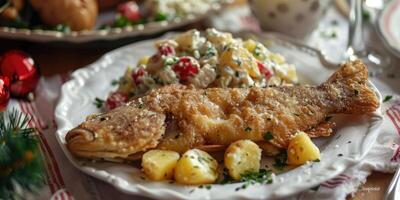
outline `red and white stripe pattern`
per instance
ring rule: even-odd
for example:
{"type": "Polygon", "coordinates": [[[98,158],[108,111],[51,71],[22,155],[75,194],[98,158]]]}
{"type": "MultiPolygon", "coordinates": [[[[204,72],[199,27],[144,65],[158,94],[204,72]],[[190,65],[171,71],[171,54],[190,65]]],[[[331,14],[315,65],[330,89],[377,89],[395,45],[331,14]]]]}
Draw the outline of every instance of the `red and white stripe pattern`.
{"type": "Polygon", "coordinates": [[[331,179],[321,184],[322,187],[324,187],[332,189],[337,187],[350,180],[351,180],[351,176],[349,176],[345,174],[340,174],[334,178],[331,179]]]}
{"type": "MultiPolygon", "coordinates": [[[[34,103],[22,101],[18,101],[19,106],[22,112],[29,116],[31,119],[28,125],[33,128],[36,128],[38,132],[38,137],[40,149],[42,153],[44,159],[46,171],[46,181],[52,195],[54,195],[57,191],[64,190],[65,186],[64,181],[59,168],[53,152],[52,151],[47,140],[46,139],[43,134],[43,130],[47,128],[46,123],[42,120],[38,114],[36,107],[34,103]]],[[[62,200],[73,200],[74,198],[67,191],[65,196],[64,194],[62,200]]]]}
{"type": "MultiPolygon", "coordinates": [[[[386,112],[386,114],[393,124],[397,131],[400,137],[400,101],[396,101],[386,112]]],[[[393,155],[391,158],[391,161],[394,162],[398,162],[400,158],[400,147],[399,144],[393,155]]]]}
{"type": "Polygon", "coordinates": [[[61,189],[57,191],[52,195],[53,196],[49,199],[52,200],[72,200],[74,199],[69,192],[65,189],[61,189]]]}

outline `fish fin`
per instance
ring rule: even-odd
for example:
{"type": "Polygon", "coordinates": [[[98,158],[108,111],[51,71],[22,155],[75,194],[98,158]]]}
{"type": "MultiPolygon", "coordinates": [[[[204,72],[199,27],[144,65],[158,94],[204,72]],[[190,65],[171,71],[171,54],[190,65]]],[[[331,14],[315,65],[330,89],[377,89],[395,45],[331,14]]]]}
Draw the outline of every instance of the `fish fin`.
{"type": "Polygon", "coordinates": [[[335,111],[348,114],[359,114],[371,112],[375,111],[379,106],[379,101],[377,97],[375,92],[367,85],[368,79],[368,70],[366,65],[360,60],[346,62],[341,65],[340,69],[332,75],[324,85],[326,87],[330,87],[332,88],[331,92],[339,99],[335,99],[345,103],[340,106],[338,106],[338,110],[335,111]],[[341,91],[338,93],[335,91],[341,91]]]}
{"type": "Polygon", "coordinates": [[[329,122],[323,122],[321,123],[317,126],[305,132],[311,137],[313,137],[330,136],[330,135],[333,131],[332,129],[334,128],[336,124],[333,122],[329,122]]]}

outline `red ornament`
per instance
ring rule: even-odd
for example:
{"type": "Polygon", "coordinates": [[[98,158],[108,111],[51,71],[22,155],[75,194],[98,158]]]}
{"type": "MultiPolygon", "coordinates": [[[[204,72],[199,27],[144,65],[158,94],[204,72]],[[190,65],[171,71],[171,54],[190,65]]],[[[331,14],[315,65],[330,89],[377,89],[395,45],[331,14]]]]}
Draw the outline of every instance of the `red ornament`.
{"type": "Polygon", "coordinates": [[[23,52],[18,50],[12,50],[5,53],[2,57],[0,61],[0,71],[1,75],[8,77],[11,85],[10,88],[11,95],[17,97],[25,97],[31,92],[33,92],[37,85],[39,80],[39,76],[38,69],[35,67],[33,59],[30,56],[23,52]]]}
{"type": "Polygon", "coordinates": [[[1,76],[0,77],[0,111],[3,111],[7,106],[10,98],[9,85],[9,79],[7,77],[1,76]]]}
{"type": "Polygon", "coordinates": [[[117,11],[118,9],[118,12],[129,20],[132,21],[137,21],[141,18],[140,17],[139,7],[135,1],[130,1],[123,3],[119,5],[118,6],[117,11]]]}
{"type": "Polygon", "coordinates": [[[199,63],[193,58],[188,56],[184,56],[179,59],[177,63],[174,64],[172,68],[176,73],[179,77],[182,82],[184,82],[188,80],[189,78],[198,74],[200,67],[199,63]]]}

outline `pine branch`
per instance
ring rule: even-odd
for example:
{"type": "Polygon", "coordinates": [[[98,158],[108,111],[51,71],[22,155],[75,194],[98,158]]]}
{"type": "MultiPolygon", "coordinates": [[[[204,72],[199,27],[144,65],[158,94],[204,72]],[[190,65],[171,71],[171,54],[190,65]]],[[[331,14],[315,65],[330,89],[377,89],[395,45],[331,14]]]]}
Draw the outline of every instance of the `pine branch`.
{"type": "Polygon", "coordinates": [[[21,194],[16,193],[16,187],[20,187],[24,190],[32,192],[33,191],[44,183],[42,160],[38,147],[38,143],[35,129],[28,127],[29,117],[19,112],[19,111],[15,109],[10,112],[4,112],[0,113],[0,199],[13,199],[18,198],[21,194]]]}

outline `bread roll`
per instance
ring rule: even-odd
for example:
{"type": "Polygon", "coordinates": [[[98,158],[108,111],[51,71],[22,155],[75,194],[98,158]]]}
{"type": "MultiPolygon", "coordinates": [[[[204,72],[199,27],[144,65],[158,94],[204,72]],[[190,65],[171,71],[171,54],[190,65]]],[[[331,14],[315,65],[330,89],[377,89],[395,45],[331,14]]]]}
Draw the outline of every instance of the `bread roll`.
{"type": "Polygon", "coordinates": [[[73,31],[89,30],[93,28],[95,24],[98,12],[97,0],[29,0],[33,7],[40,15],[44,23],[48,25],[52,25],[63,24],[68,25],[73,31]]]}

